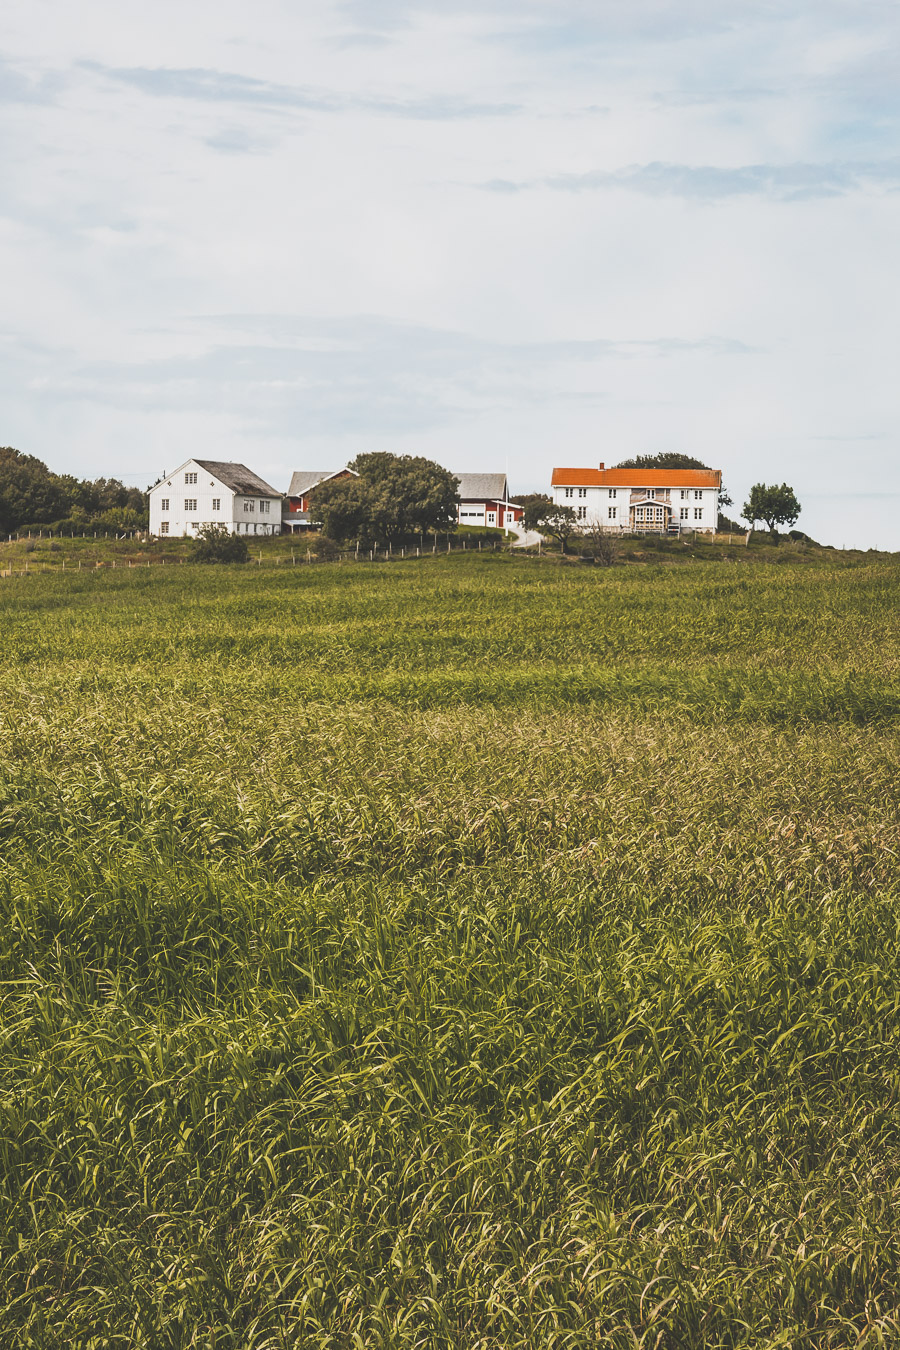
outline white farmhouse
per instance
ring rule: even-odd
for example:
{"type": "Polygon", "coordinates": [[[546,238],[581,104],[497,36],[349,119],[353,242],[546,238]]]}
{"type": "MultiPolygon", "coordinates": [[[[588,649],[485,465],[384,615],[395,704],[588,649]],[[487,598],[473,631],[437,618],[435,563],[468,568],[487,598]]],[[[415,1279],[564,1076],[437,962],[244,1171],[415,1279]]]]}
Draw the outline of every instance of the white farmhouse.
{"type": "Polygon", "coordinates": [[[242,464],[191,459],[150,489],[150,534],[156,536],[193,536],[205,525],[222,525],[231,533],[246,535],[281,534],[282,494],[242,464]]]}
{"type": "Polygon", "coordinates": [[[554,504],[572,507],[584,528],[599,526],[614,533],[678,534],[685,531],[715,532],[718,521],[718,501],[721,484],[721,471],[708,469],[606,468],[601,462],[598,468],[555,468],[552,475],[551,490],[554,504]]]}

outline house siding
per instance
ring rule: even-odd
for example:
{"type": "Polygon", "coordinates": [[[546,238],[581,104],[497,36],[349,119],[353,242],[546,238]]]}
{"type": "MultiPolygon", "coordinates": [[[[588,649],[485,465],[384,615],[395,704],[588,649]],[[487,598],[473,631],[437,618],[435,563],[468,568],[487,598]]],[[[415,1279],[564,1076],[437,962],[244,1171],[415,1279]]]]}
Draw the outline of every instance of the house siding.
{"type": "Polygon", "coordinates": [[[222,525],[231,532],[259,536],[281,533],[281,497],[261,493],[254,495],[237,493],[194,461],[188,461],[150,490],[150,534],[160,537],[193,537],[204,525],[222,525]],[[245,510],[245,502],[252,504],[253,510],[245,510]]]}

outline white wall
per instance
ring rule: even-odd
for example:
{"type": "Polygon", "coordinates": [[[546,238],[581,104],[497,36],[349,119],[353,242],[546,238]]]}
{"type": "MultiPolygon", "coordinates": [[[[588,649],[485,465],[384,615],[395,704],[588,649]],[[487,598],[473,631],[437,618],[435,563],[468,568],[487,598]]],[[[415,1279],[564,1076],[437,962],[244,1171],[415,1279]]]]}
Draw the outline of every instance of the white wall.
{"type": "MultiPolygon", "coordinates": [[[[598,524],[609,529],[628,529],[630,517],[631,488],[586,487],[552,487],[551,492],[554,503],[585,511],[584,522],[586,526],[598,524]],[[610,509],[617,513],[614,518],[610,518],[610,509]]],[[[682,488],[671,489],[670,503],[676,519],[683,530],[711,531],[716,528],[718,512],[718,491],[714,489],[684,489],[687,497],[681,498],[682,488]],[[681,518],[681,510],[688,510],[687,519],[681,518]],[[694,516],[697,509],[703,513],[699,520],[694,516]]]]}
{"type": "Polygon", "coordinates": [[[250,535],[277,534],[281,532],[281,498],[246,497],[237,495],[193,461],[188,461],[150,491],[150,534],[158,536],[180,537],[197,533],[196,526],[219,523],[233,532],[250,535]],[[163,532],[163,523],[168,523],[168,530],[163,532]],[[188,481],[193,476],[197,481],[188,481]]]}

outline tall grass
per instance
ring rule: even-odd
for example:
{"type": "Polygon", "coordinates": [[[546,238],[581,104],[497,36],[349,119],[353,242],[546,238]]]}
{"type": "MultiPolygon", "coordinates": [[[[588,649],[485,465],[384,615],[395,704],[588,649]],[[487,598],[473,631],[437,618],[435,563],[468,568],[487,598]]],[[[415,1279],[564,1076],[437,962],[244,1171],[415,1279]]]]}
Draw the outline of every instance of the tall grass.
{"type": "Polygon", "coordinates": [[[647,574],[540,573],[524,564],[448,559],[423,569],[322,569],[309,575],[130,575],[7,582],[0,590],[0,1036],[0,1344],[95,1347],[877,1346],[900,1341],[900,1272],[894,1216],[900,1190],[899,788],[894,568],[757,570],[755,589],[713,567],[647,574]]]}

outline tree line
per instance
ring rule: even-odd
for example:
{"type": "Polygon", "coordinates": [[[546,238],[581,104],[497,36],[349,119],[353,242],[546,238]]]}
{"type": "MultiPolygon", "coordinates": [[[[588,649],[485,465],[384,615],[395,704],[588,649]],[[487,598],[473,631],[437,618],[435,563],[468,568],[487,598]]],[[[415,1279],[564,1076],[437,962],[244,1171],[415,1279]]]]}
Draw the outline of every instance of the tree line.
{"type": "Polygon", "coordinates": [[[89,527],[120,531],[146,528],[148,523],[148,495],[113,478],[83,480],[67,474],[55,474],[39,459],[10,447],[0,447],[0,535],[44,528],[51,528],[62,533],[76,533],[89,527]]]}

